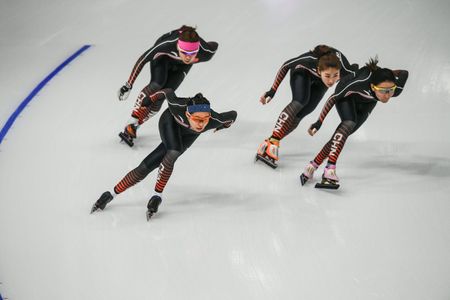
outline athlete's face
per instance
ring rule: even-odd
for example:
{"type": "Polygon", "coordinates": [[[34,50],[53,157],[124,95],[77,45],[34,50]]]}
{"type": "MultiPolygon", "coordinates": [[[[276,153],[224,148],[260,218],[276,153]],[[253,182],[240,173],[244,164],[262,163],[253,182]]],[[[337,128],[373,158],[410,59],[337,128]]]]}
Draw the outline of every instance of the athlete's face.
{"type": "Polygon", "coordinates": [[[374,86],[372,83],[371,87],[372,91],[374,91],[376,97],[379,101],[383,103],[387,103],[388,102],[395,92],[396,86],[394,82],[390,81],[385,81],[374,86]]]}
{"type": "Polygon", "coordinates": [[[186,52],[178,48],[179,55],[184,64],[191,64],[197,61],[198,61],[197,56],[197,52],[192,53],[186,52]]]}
{"type": "Polygon", "coordinates": [[[202,132],[205,128],[209,122],[210,117],[210,113],[206,112],[196,112],[191,114],[188,112],[186,112],[186,115],[189,122],[190,126],[191,129],[197,132],[202,132]]]}
{"type": "Polygon", "coordinates": [[[322,70],[318,70],[318,74],[319,74],[324,84],[329,88],[333,86],[340,78],[340,70],[335,68],[329,68],[322,70]]]}

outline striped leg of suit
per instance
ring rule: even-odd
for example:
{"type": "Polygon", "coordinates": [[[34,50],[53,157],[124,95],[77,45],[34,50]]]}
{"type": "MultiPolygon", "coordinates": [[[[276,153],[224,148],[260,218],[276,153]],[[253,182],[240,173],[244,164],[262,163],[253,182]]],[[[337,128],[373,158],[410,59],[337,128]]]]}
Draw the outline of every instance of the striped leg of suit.
{"type": "Polygon", "coordinates": [[[287,105],[280,114],[275,125],[274,129],[272,133],[272,137],[277,138],[275,139],[281,140],[295,129],[298,125],[301,119],[297,117],[297,115],[303,107],[303,105],[296,101],[293,101],[287,105]]]}
{"type": "Polygon", "coordinates": [[[128,173],[114,188],[114,193],[119,194],[123,192],[127,189],[133,186],[143,180],[150,172],[147,168],[143,167],[142,164],[128,173]]]}
{"type": "Polygon", "coordinates": [[[140,125],[147,121],[151,117],[158,113],[162,106],[165,95],[164,93],[153,92],[149,84],[139,94],[137,99],[132,113],[132,117],[138,120],[138,124],[140,125]]]}
{"type": "Polygon", "coordinates": [[[315,156],[314,162],[319,165],[322,164],[325,159],[328,158],[328,163],[335,164],[336,163],[348,137],[353,131],[355,126],[355,122],[347,120],[340,123],[329,142],[325,145],[316,157],[315,156]]]}
{"type": "Polygon", "coordinates": [[[159,193],[162,193],[173,171],[174,166],[175,162],[180,155],[181,155],[181,151],[172,150],[168,150],[166,154],[163,159],[162,163],[160,164],[158,173],[157,180],[155,187],[155,191],[159,193]]]}
{"type": "Polygon", "coordinates": [[[145,177],[160,165],[163,158],[166,154],[165,146],[162,143],[154,150],[141,162],[139,166],[128,173],[114,188],[114,193],[119,194],[143,180],[145,177]]]}

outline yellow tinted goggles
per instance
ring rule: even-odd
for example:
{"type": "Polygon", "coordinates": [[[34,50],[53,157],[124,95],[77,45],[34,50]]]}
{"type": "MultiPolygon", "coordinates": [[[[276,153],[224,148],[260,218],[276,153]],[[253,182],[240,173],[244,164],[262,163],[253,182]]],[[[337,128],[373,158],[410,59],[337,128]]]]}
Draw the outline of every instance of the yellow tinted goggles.
{"type": "Polygon", "coordinates": [[[379,87],[375,85],[372,85],[373,89],[382,94],[393,94],[398,86],[395,85],[391,87],[385,88],[387,87],[379,87]]]}

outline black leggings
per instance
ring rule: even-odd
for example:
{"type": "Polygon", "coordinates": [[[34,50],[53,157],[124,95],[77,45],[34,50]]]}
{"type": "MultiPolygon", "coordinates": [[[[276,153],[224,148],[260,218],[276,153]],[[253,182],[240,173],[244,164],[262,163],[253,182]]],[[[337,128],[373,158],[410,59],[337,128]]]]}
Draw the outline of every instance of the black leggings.
{"type": "Polygon", "coordinates": [[[301,120],[315,109],[328,89],[321,80],[313,80],[310,74],[307,74],[305,70],[300,72],[291,72],[290,84],[292,92],[292,101],[283,110],[280,114],[277,121],[271,136],[280,140],[286,136],[296,128],[301,120]]]}
{"type": "Polygon", "coordinates": [[[168,109],[166,109],[159,120],[159,129],[162,142],[144,159],[138,167],[131,171],[114,187],[114,191],[118,194],[122,192],[144,179],[152,171],[159,166],[159,170],[157,180],[155,187],[155,192],[163,192],[164,189],[172,173],[175,162],[181,154],[183,154],[194,142],[198,138],[199,134],[192,131],[179,125],[175,120],[168,109]]]}

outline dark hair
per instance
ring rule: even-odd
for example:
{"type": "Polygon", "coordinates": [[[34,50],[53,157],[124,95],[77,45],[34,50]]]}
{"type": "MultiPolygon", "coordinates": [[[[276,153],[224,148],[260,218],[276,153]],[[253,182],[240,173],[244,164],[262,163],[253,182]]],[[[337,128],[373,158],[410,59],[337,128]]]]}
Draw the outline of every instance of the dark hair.
{"type": "Polygon", "coordinates": [[[385,81],[396,82],[395,77],[391,69],[385,68],[381,68],[377,65],[378,63],[378,58],[376,55],[375,58],[370,58],[368,63],[366,63],[366,66],[372,73],[370,80],[371,84],[377,85],[385,81]]]}
{"type": "Polygon", "coordinates": [[[186,42],[198,42],[200,39],[195,27],[187,26],[188,25],[184,25],[178,30],[179,32],[179,39],[186,42]]]}
{"type": "Polygon", "coordinates": [[[197,93],[196,95],[188,100],[187,105],[188,106],[196,105],[201,104],[210,104],[210,103],[207,98],[204,97],[201,93],[197,93]]]}
{"type": "Polygon", "coordinates": [[[312,51],[313,54],[319,58],[317,66],[318,70],[324,70],[330,68],[334,68],[340,70],[341,68],[341,64],[336,54],[333,50],[333,49],[326,45],[317,45],[312,51]]]}
{"type": "Polygon", "coordinates": [[[375,58],[369,58],[369,61],[364,65],[372,72],[373,72],[378,69],[378,65],[377,67],[378,61],[378,57],[376,54],[375,58]]]}
{"type": "Polygon", "coordinates": [[[332,53],[332,49],[329,46],[325,45],[317,45],[312,51],[312,52],[315,56],[320,57],[324,55],[332,53]]]}

